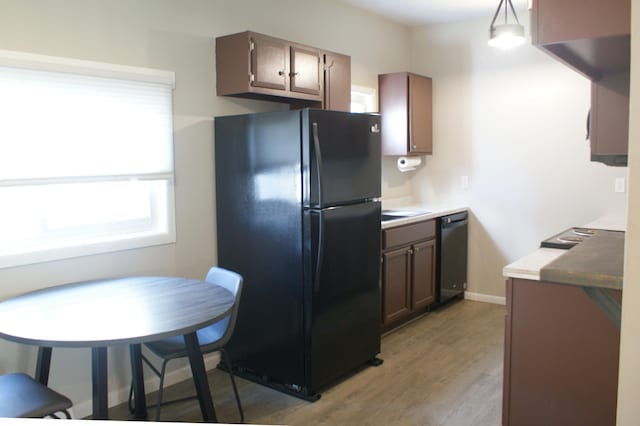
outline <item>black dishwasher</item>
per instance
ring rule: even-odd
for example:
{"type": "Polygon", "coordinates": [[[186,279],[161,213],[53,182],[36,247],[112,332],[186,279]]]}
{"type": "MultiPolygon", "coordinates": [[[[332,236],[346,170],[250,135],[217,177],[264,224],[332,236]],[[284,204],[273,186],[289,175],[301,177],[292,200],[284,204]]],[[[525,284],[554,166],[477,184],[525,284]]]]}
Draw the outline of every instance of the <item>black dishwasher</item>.
{"type": "Polygon", "coordinates": [[[438,264],[436,278],[436,304],[440,305],[454,298],[462,298],[467,285],[467,265],[468,217],[467,212],[462,212],[438,218],[438,224],[439,228],[437,246],[437,254],[438,264]]]}

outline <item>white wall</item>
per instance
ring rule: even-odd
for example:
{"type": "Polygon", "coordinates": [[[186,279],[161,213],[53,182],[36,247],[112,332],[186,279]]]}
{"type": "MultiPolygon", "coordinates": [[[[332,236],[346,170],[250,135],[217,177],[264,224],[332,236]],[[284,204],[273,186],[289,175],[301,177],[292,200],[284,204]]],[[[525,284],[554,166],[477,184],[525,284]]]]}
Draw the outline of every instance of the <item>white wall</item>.
{"type": "MultiPolygon", "coordinates": [[[[414,29],[412,36],[411,71],[433,77],[434,105],[434,155],[426,157],[426,165],[417,172],[411,183],[414,197],[425,203],[451,202],[471,207],[469,267],[469,291],[494,296],[504,296],[503,266],[538,248],[540,241],[571,226],[579,226],[610,212],[624,216],[626,209],[626,194],[614,193],[614,178],[626,177],[627,168],[615,168],[589,162],[589,148],[585,138],[585,122],[590,103],[590,85],[586,79],[527,43],[513,50],[501,51],[487,46],[489,19],[484,19],[414,29]],[[470,187],[465,191],[459,181],[463,175],[469,176],[470,187]]],[[[520,13],[521,22],[527,22],[526,10],[520,13]]]]}
{"type": "MultiPolygon", "coordinates": [[[[216,97],[214,39],[220,35],[251,30],[351,55],[353,84],[377,88],[377,73],[407,69],[409,30],[336,1],[292,0],[61,0],[0,0],[0,49],[4,49],[171,70],[176,72],[174,103],[177,244],[0,270],[0,299],[38,288],[70,282],[102,277],[142,274],[187,276],[200,279],[216,261],[215,208],[213,156],[213,116],[282,109],[283,105],[268,102],[216,97]]],[[[89,351],[82,349],[54,350],[50,385],[73,399],[77,415],[86,415],[90,410],[89,351]]],[[[19,370],[33,373],[35,358],[34,349],[0,340],[0,373],[19,370]]],[[[116,403],[124,397],[128,388],[128,365],[126,347],[117,347],[110,351],[110,375],[111,403],[116,403]]]]}
{"type": "Polygon", "coordinates": [[[640,113],[640,82],[637,76],[640,71],[640,1],[632,0],[632,49],[631,76],[630,124],[629,191],[629,203],[628,226],[626,237],[621,334],[621,347],[619,376],[617,424],[621,426],[636,426],[640,417],[640,405],[637,397],[640,378],[640,315],[640,265],[637,260],[640,256],[640,122],[636,119],[640,113]]]}

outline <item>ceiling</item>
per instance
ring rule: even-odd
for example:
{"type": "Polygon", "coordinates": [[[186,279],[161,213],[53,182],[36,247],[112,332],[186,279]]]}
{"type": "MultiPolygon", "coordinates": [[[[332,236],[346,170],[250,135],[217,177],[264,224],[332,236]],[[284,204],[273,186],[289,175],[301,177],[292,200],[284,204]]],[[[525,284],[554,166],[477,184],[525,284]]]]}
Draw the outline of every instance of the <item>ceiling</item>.
{"type": "MultiPolygon", "coordinates": [[[[409,26],[417,26],[436,23],[449,22],[485,17],[490,21],[498,6],[500,0],[370,0],[341,0],[344,2],[376,14],[382,15],[390,19],[409,26]]],[[[511,0],[517,11],[526,10],[529,0],[511,0]]]]}

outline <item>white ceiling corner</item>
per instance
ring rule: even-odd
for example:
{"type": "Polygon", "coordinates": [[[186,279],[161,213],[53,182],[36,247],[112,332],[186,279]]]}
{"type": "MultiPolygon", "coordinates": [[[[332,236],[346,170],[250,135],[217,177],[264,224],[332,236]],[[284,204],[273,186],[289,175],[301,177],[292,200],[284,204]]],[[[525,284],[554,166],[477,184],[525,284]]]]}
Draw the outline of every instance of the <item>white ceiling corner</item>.
{"type": "MultiPolygon", "coordinates": [[[[438,23],[451,22],[483,17],[491,20],[500,0],[341,0],[344,2],[368,11],[409,26],[417,26],[438,23]]],[[[529,0],[511,0],[517,11],[526,10],[529,0]]]]}

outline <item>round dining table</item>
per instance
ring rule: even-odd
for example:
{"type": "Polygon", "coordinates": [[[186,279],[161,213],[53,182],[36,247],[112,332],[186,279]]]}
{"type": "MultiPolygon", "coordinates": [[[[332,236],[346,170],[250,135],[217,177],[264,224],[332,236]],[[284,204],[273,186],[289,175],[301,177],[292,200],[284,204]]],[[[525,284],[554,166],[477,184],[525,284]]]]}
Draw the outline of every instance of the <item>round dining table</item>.
{"type": "Polygon", "coordinates": [[[17,296],[0,302],[0,337],[14,342],[39,346],[35,378],[46,386],[48,382],[52,347],[87,347],[92,349],[92,390],[94,419],[108,419],[107,346],[129,344],[135,400],[135,419],[146,419],[147,415],[141,355],[141,343],[183,334],[204,422],[217,422],[203,358],[195,331],[218,321],[230,313],[234,303],[234,294],[222,287],[209,282],[176,277],[126,277],[82,282],[51,287],[17,296]]]}

